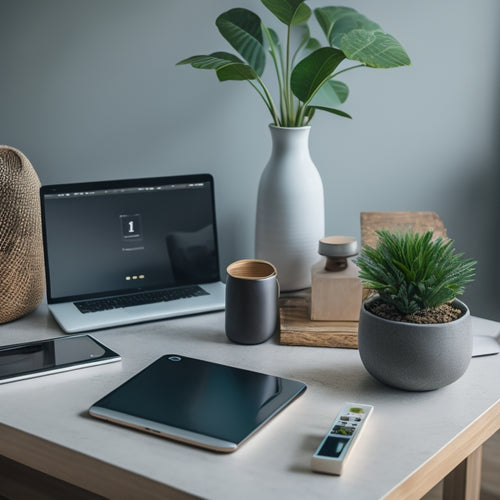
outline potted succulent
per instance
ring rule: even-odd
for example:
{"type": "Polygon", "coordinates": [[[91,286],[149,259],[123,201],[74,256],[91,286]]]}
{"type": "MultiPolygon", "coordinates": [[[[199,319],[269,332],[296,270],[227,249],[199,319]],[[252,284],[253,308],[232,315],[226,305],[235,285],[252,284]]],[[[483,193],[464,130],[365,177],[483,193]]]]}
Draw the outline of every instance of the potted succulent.
{"type": "Polygon", "coordinates": [[[359,354],[367,371],[378,380],[388,385],[407,390],[423,391],[436,389],[452,383],[462,376],[470,362],[472,350],[472,339],[470,313],[466,305],[456,298],[464,292],[465,285],[473,280],[476,262],[455,252],[452,240],[434,239],[431,231],[421,234],[409,232],[402,234],[382,230],[376,232],[379,239],[376,248],[364,246],[356,262],[360,269],[359,276],[365,286],[377,294],[366,301],[361,308],[358,337],[359,354]]]}
{"type": "Polygon", "coordinates": [[[272,155],[260,179],[257,209],[255,251],[257,258],[273,262],[277,266],[283,291],[310,286],[310,268],[317,258],[317,241],[324,236],[324,202],[322,181],[309,153],[309,123],[318,109],[344,117],[351,117],[341,107],[348,95],[348,86],[335,78],[344,72],[364,67],[377,68],[391,68],[410,64],[410,59],[400,43],[377,24],[355,10],[347,7],[326,7],[314,9],[314,14],[326,38],[324,45],[312,37],[308,23],[313,13],[303,0],[260,0],[285,27],[285,36],[282,44],[276,32],[263,23],[258,15],[247,9],[234,8],[220,15],[215,22],[221,34],[240,56],[221,51],[205,55],[198,55],[182,60],[177,64],[189,64],[195,68],[214,70],[220,81],[247,81],[260,95],[271,115],[272,155]],[[277,81],[278,97],[273,99],[269,86],[264,83],[264,70],[268,56],[272,62],[277,81]]]}

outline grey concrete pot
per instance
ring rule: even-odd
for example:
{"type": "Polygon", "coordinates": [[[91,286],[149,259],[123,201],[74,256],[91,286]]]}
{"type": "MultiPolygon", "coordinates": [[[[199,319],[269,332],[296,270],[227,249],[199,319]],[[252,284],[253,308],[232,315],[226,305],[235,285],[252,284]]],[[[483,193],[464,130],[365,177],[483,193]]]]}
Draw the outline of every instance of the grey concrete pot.
{"type": "Polygon", "coordinates": [[[472,337],[470,313],[466,305],[456,299],[453,304],[465,312],[460,318],[449,323],[435,324],[418,324],[393,321],[379,317],[371,313],[362,305],[360,315],[358,338],[359,354],[366,369],[373,377],[390,386],[411,391],[426,391],[441,388],[459,379],[465,372],[470,362],[472,353],[472,337]]]}

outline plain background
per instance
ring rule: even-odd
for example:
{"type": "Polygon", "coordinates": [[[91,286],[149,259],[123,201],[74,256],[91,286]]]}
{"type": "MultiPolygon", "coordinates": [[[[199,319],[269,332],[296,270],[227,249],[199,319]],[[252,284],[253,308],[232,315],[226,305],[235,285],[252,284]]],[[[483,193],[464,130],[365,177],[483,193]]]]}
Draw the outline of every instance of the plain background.
{"type": "MultiPolygon", "coordinates": [[[[213,173],[216,181],[216,197],[222,269],[235,259],[252,257],[257,187],[260,176],[270,154],[269,116],[260,98],[246,82],[218,82],[214,73],[174,64],[185,57],[221,50],[234,51],[219,34],[214,23],[219,14],[238,5],[256,11],[267,24],[284,32],[259,0],[0,0],[0,143],[18,147],[30,158],[43,184],[203,172],[213,173]]],[[[459,251],[478,260],[477,278],[464,297],[473,314],[500,320],[497,284],[499,277],[499,218],[500,36],[500,2],[496,0],[423,0],[417,1],[359,0],[345,3],[373,19],[402,43],[412,59],[412,66],[388,70],[359,69],[345,74],[342,79],[350,86],[350,96],[343,109],[354,117],[352,121],[318,111],[312,123],[310,153],[323,179],[326,199],[326,235],[359,235],[360,211],[432,210],[441,216],[459,251]]],[[[323,40],[322,33],[313,19],[313,34],[323,40]]],[[[330,4],[311,0],[312,9],[330,4]]],[[[270,63],[265,81],[274,81],[270,63]]]]}

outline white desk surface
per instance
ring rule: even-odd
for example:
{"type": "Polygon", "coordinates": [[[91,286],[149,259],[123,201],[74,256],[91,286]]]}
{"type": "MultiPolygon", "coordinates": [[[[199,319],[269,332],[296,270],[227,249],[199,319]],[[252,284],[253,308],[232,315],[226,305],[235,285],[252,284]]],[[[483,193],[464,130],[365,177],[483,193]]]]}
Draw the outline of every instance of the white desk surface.
{"type": "MultiPolygon", "coordinates": [[[[306,498],[375,499],[384,497],[487,411],[500,405],[500,355],[473,358],[466,374],[452,385],[433,392],[405,392],[389,388],[373,380],[362,366],[357,350],[347,349],[281,346],[276,338],[257,346],[241,346],[230,343],[224,333],[224,313],[221,312],[93,332],[94,336],[122,355],[122,362],[0,385],[0,436],[7,436],[9,432],[40,444],[41,437],[48,446],[62,449],[98,459],[103,467],[92,472],[97,476],[108,473],[107,466],[114,466],[193,495],[213,499],[302,499],[306,498]],[[303,381],[309,386],[306,392],[234,453],[221,454],[200,449],[97,420],[87,415],[87,409],[97,400],[165,353],[175,353],[303,381]],[[345,400],[374,405],[374,412],[352,454],[341,477],[310,472],[310,459],[345,400]]],[[[0,345],[60,336],[61,332],[43,304],[33,313],[20,320],[0,326],[0,345]]],[[[71,464],[54,463],[54,454],[24,445],[20,451],[0,438],[0,453],[62,479],[75,480],[71,464]]],[[[500,323],[473,317],[474,333],[498,337],[500,323]]],[[[91,482],[82,482],[81,487],[92,486],[91,482]]]]}

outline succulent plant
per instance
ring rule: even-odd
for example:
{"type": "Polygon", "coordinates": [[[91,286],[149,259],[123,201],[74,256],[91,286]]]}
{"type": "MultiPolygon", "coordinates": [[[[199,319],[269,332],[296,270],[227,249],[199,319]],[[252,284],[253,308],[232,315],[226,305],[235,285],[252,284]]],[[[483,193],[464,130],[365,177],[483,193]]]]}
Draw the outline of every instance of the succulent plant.
{"type": "Polygon", "coordinates": [[[412,314],[419,311],[434,309],[464,293],[465,285],[474,280],[476,261],[464,258],[463,254],[455,252],[453,240],[445,240],[440,237],[433,240],[433,231],[428,231],[423,234],[408,232],[404,234],[381,230],[376,232],[379,238],[376,248],[364,246],[356,262],[360,270],[359,275],[365,287],[372,289],[378,293],[381,301],[394,306],[401,314],[412,314]]]}

